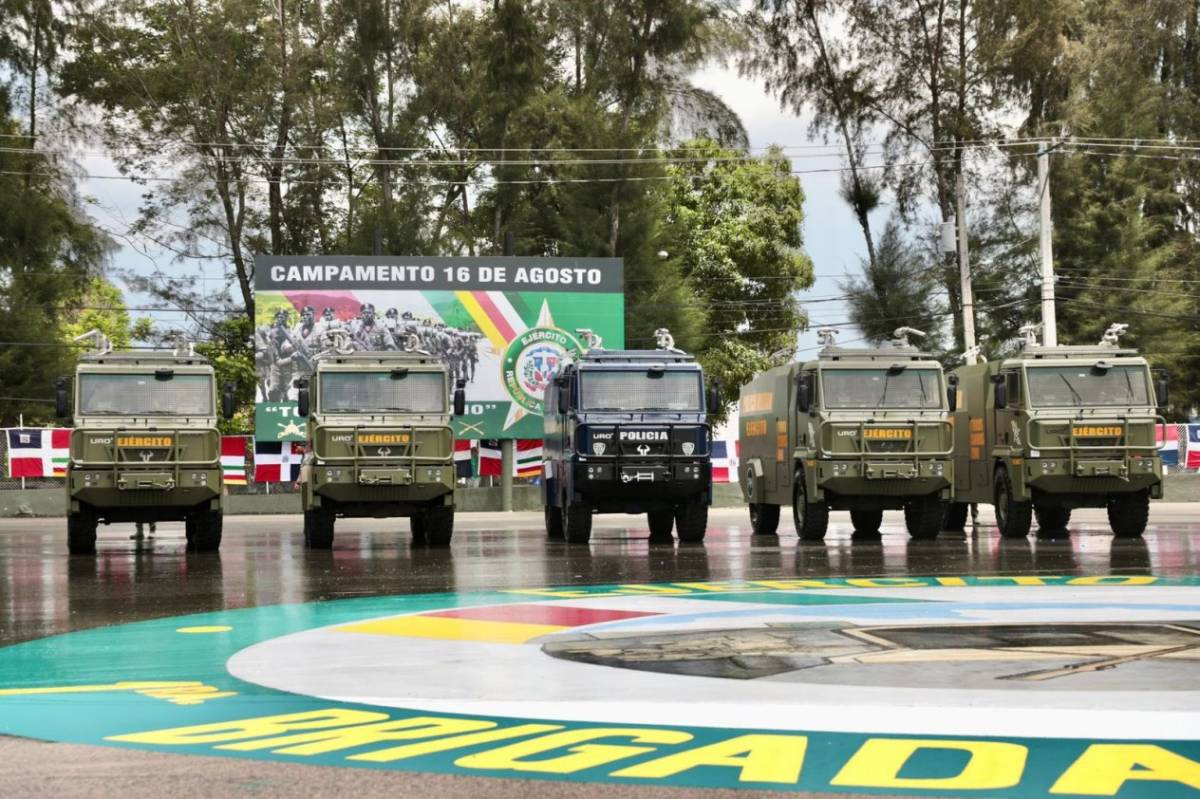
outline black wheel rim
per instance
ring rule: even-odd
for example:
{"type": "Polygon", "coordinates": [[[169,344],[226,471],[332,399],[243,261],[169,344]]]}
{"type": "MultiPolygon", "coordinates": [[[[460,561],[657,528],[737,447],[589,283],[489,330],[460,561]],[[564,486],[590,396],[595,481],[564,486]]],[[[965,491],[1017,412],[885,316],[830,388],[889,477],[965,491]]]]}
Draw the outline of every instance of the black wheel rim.
{"type": "Polygon", "coordinates": [[[996,507],[996,513],[998,525],[1001,529],[1006,529],[1007,508],[1010,501],[1010,493],[1007,478],[1002,476],[999,482],[998,501],[996,507]]]}

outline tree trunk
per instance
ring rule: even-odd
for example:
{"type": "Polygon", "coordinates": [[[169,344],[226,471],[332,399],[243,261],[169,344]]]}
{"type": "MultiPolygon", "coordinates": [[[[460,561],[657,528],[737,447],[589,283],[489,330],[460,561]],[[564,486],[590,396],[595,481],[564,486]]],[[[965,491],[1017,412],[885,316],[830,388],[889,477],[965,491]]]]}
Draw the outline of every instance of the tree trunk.
{"type": "Polygon", "coordinates": [[[272,253],[278,255],[287,252],[284,228],[284,214],[281,184],[284,168],[283,160],[285,156],[290,124],[291,104],[287,46],[287,27],[286,0],[277,0],[277,11],[280,30],[279,36],[280,58],[281,103],[279,124],[268,170],[269,194],[269,219],[272,253]]]}

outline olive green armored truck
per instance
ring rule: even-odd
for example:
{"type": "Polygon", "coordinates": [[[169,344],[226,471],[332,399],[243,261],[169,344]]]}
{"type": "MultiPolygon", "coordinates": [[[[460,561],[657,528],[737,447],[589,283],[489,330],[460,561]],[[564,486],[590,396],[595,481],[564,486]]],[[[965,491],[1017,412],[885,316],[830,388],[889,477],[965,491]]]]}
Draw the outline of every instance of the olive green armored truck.
{"type": "Polygon", "coordinates": [[[1154,382],[1148,362],[1134,350],[1120,347],[1117,339],[1127,326],[1112,325],[1099,345],[1041,347],[1034,326],[1024,327],[1025,345],[1015,356],[956,369],[962,400],[955,416],[956,444],[955,458],[956,497],[947,514],[946,529],[962,529],[970,503],[994,503],[998,528],[1004,537],[1021,538],[1029,534],[1034,516],[1043,533],[1065,532],[1073,508],[1106,508],[1113,532],[1118,536],[1139,537],[1147,525],[1150,499],[1162,497],[1162,463],[1156,446],[1155,425],[1163,421],[1155,408],[1167,402],[1166,375],[1154,382]]]}
{"type": "MultiPolygon", "coordinates": [[[[95,553],[98,524],[185,521],[187,548],[198,551],[218,550],[222,535],[223,476],[220,460],[221,440],[217,425],[215,376],[211,364],[185,346],[174,351],[110,352],[104,337],[100,337],[100,351],[80,357],[74,378],[74,414],[66,481],[68,548],[73,555],[95,553]]],[[[59,417],[69,416],[67,379],[61,377],[56,384],[56,404],[59,417]]],[[[232,385],[224,387],[222,411],[227,418],[233,414],[232,385]]]]}
{"type": "Polygon", "coordinates": [[[830,510],[849,510],[856,536],[878,535],[884,510],[902,509],[910,536],[931,539],[938,535],[953,483],[952,434],[949,416],[955,398],[947,389],[941,365],[908,343],[907,336],[921,333],[907,328],[897,329],[894,343],[876,348],[843,348],[834,344],[835,329],[818,330],[822,347],[816,360],[779,366],[760,375],[741,389],[739,431],[741,462],[738,478],[748,505],[754,534],[775,535],[782,506],[791,505],[797,534],[803,540],[822,540],[826,534],[830,510]]]}
{"type": "Polygon", "coordinates": [[[316,357],[313,377],[299,382],[298,413],[308,419],[309,449],[301,475],[301,496],[306,546],[323,550],[333,546],[335,519],[410,517],[414,543],[447,546],[453,534],[455,474],[451,409],[455,415],[465,414],[465,396],[461,382],[454,388],[452,409],[450,379],[446,366],[436,358],[424,352],[360,352],[330,351],[316,357]]]}

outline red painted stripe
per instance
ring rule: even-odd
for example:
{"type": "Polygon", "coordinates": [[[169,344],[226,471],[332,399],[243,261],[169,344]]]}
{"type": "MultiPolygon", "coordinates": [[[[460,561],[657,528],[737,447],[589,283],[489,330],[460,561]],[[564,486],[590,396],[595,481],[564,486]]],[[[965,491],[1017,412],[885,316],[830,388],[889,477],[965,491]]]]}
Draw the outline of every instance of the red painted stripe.
{"type": "Polygon", "coordinates": [[[426,616],[443,617],[488,621],[535,624],[569,627],[574,627],[662,614],[658,613],[573,607],[557,605],[531,604],[516,604],[451,610],[422,614],[426,616]]]}
{"type": "Polygon", "coordinates": [[[480,291],[472,291],[471,296],[475,298],[489,318],[506,340],[510,341],[516,336],[516,332],[512,328],[504,316],[488,296],[486,292],[480,291]]]}

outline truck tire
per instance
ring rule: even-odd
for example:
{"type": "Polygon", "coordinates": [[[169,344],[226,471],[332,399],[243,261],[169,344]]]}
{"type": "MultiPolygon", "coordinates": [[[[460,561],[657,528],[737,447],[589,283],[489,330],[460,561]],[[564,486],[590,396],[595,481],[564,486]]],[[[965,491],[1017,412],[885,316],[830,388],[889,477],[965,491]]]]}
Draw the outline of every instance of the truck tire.
{"type": "Polygon", "coordinates": [[[679,541],[687,543],[697,543],[703,541],[706,533],[708,517],[708,505],[702,500],[678,506],[674,512],[674,519],[676,531],[679,541]]]}
{"type": "Polygon", "coordinates": [[[757,503],[751,503],[749,509],[751,526],[753,535],[776,535],[780,516],[780,505],[757,503]]]}
{"type": "Polygon", "coordinates": [[[946,508],[947,504],[936,495],[915,498],[904,506],[904,515],[906,527],[912,539],[932,540],[936,538],[940,532],[946,515],[946,508]]]}
{"type": "Polygon", "coordinates": [[[410,517],[410,525],[412,537],[412,543],[416,545],[423,545],[427,542],[426,531],[426,527],[424,511],[416,511],[410,517]]]}
{"type": "Polygon", "coordinates": [[[675,512],[672,508],[663,510],[657,510],[648,512],[648,525],[651,539],[667,539],[671,538],[672,529],[675,523],[675,512]]]}
{"type": "Polygon", "coordinates": [[[965,503],[951,502],[946,504],[946,509],[942,527],[944,531],[959,532],[964,532],[969,513],[969,504],[965,503]]]}
{"type": "Polygon", "coordinates": [[[544,509],[546,532],[549,539],[561,540],[564,536],[563,515],[560,509],[551,505],[546,505],[544,509]]]}
{"type": "Polygon", "coordinates": [[[330,508],[322,506],[305,511],[304,531],[306,548],[315,549],[331,549],[333,544],[335,529],[335,515],[330,508]]]}
{"type": "Polygon", "coordinates": [[[1118,537],[1138,538],[1143,535],[1148,522],[1150,497],[1147,489],[1135,492],[1110,496],[1107,505],[1108,516],[1113,533],[1118,537]]]}
{"type": "Polygon", "coordinates": [[[1019,502],[1015,498],[1006,468],[998,468],[994,476],[994,504],[997,526],[1003,538],[1024,538],[1028,536],[1031,527],[1033,511],[1032,502],[1019,502]]]}
{"type": "Polygon", "coordinates": [[[806,486],[802,471],[797,471],[794,476],[793,485],[793,516],[796,532],[799,538],[806,541],[816,541],[823,540],[827,531],[829,511],[827,506],[824,502],[812,503],[807,502],[806,486]]]}
{"type": "Polygon", "coordinates": [[[1071,509],[1058,506],[1034,506],[1034,513],[1038,524],[1039,532],[1054,533],[1065,533],[1071,517],[1071,509]]]}
{"type": "Polygon", "coordinates": [[[69,512],[67,520],[67,538],[68,550],[71,555],[90,555],[96,552],[97,522],[94,512],[89,507],[83,506],[79,512],[69,512]]]}
{"type": "Polygon", "coordinates": [[[875,536],[879,535],[882,522],[883,510],[851,510],[850,514],[855,536],[875,536]]]}
{"type": "Polygon", "coordinates": [[[566,503],[562,510],[564,537],[568,543],[579,544],[586,544],[590,540],[592,524],[592,516],[591,507],[585,503],[566,503]]]}
{"type": "Polygon", "coordinates": [[[454,517],[454,507],[439,506],[427,509],[423,515],[424,519],[425,539],[427,544],[432,547],[446,547],[450,545],[453,533],[454,517]]]}
{"type": "Polygon", "coordinates": [[[197,510],[190,515],[185,522],[185,532],[188,550],[196,552],[212,552],[218,550],[222,539],[223,517],[221,511],[197,510]]]}

